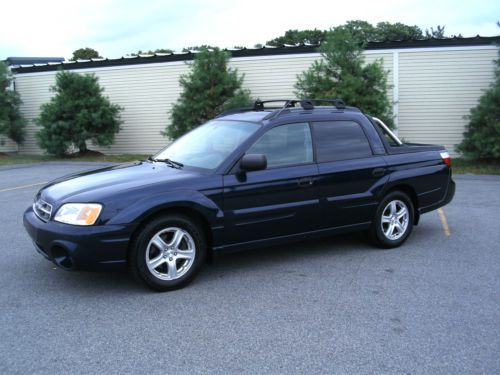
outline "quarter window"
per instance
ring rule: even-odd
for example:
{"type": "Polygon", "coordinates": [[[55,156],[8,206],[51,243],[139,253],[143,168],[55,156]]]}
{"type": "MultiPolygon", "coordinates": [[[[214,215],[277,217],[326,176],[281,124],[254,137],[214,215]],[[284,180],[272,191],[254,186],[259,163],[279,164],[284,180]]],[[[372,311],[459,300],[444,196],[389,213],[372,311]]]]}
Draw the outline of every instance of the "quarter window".
{"type": "Polygon", "coordinates": [[[295,124],[283,125],[273,128],[264,134],[247,152],[247,154],[263,154],[267,157],[268,167],[279,167],[311,163],[313,162],[313,155],[310,128],[308,123],[297,123],[295,124]]]}
{"type": "Polygon", "coordinates": [[[361,127],[358,123],[351,121],[334,121],[330,122],[321,122],[313,123],[313,129],[315,133],[315,138],[317,158],[318,162],[325,162],[368,157],[372,155],[372,151],[365,134],[361,127]]]}

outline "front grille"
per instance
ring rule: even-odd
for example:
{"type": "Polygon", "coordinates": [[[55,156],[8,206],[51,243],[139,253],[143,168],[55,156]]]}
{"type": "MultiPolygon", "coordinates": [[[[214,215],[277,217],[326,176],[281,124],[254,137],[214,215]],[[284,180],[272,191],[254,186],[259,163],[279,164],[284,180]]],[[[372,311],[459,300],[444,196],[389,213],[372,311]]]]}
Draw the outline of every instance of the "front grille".
{"type": "Polygon", "coordinates": [[[37,199],[34,203],[33,205],[33,209],[36,215],[41,219],[45,221],[47,221],[50,219],[52,211],[52,205],[46,202],[41,199],[37,199]]]}

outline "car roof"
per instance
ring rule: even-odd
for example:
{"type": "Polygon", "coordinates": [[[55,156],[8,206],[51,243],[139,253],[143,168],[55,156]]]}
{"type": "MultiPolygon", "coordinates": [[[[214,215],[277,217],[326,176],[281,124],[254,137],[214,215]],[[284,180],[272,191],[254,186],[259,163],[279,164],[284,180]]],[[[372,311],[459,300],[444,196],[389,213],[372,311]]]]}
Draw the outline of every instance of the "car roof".
{"type": "Polygon", "coordinates": [[[230,114],[222,116],[220,116],[216,119],[230,120],[237,121],[242,121],[261,122],[265,117],[269,115],[273,111],[269,111],[265,110],[267,111],[252,111],[237,113],[230,114]]]}

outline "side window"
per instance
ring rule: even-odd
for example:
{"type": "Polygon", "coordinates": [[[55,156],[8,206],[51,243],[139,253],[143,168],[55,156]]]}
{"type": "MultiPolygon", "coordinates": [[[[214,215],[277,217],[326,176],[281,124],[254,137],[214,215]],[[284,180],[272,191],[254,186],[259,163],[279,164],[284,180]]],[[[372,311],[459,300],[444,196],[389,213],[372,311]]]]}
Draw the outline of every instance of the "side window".
{"type": "Polygon", "coordinates": [[[333,161],[368,157],[372,155],[372,151],[366,136],[361,127],[358,123],[351,121],[333,121],[331,122],[321,122],[313,123],[313,128],[315,136],[317,159],[319,163],[333,161]]]}
{"type": "Polygon", "coordinates": [[[262,154],[266,155],[268,163],[268,168],[304,164],[313,162],[313,155],[310,128],[308,123],[299,123],[293,124],[283,125],[273,128],[267,132],[249,148],[246,154],[262,154]]]}

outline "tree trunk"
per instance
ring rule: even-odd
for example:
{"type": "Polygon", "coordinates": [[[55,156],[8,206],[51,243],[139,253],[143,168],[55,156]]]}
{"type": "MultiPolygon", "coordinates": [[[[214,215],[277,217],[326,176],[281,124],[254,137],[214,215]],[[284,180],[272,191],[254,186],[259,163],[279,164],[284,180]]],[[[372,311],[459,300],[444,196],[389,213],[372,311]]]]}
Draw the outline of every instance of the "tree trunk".
{"type": "Polygon", "coordinates": [[[79,152],[80,154],[84,154],[87,150],[86,142],[84,141],[83,141],[78,144],[79,152]]]}

